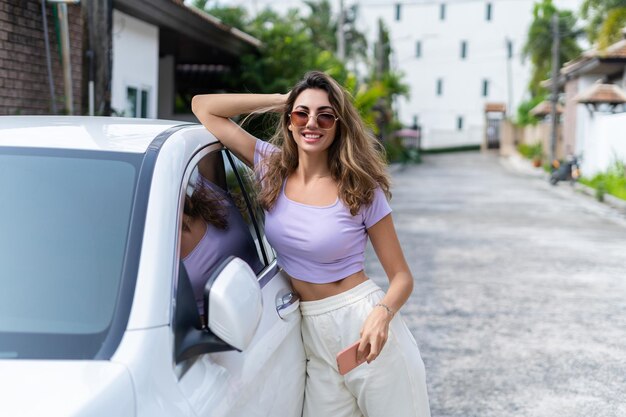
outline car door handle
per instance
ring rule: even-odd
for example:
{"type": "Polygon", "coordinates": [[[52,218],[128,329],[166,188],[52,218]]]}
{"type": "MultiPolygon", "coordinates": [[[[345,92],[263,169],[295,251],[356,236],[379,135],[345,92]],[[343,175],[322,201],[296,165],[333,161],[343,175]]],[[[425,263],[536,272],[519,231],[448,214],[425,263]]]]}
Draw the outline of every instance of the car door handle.
{"type": "Polygon", "coordinates": [[[278,314],[281,319],[285,319],[289,315],[299,308],[299,304],[300,298],[296,292],[291,291],[281,296],[277,297],[276,304],[276,309],[278,314]]]}

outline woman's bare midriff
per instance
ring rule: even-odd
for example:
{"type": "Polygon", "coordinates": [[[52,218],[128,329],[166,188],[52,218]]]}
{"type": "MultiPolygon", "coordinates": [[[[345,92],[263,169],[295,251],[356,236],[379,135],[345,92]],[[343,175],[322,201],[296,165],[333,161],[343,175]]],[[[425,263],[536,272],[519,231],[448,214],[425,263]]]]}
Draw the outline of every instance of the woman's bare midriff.
{"type": "Polygon", "coordinates": [[[316,284],[307,282],[291,277],[291,283],[295,291],[299,294],[302,301],[312,301],[319,300],[342,293],[353,288],[369,279],[362,270],[338,281],[324,284],[316,284]]]}

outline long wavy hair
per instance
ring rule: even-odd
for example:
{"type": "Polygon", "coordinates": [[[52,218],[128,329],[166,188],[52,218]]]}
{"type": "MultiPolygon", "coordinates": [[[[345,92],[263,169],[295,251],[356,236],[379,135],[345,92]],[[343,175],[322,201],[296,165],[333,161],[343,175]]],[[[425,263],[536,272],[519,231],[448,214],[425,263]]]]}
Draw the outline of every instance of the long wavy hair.
{"type": "Polygon", "coordinates": [[[307,73],[291,90],[282,112],[279,125],[270,142],[283,150],[273,153],[264,160],[264,169],[256,172],[266,172],[260,180],[259,202],[264,209],[270,210],[276,202],[285,179],[297,169],[299,163],[297,145],[288,127],[290,123],[289,115],[298,96],[307,89],[318,89],[327,92],[330,103],[338,118],[335,138],[328,150],[329,165],[332,179],[338,184],[338,196],[348,208],[353,216],[357,214],[362,206],[371,204],[376,187],[380,186],[387,198],[391,198],[389,177],[386,168],[384,149],[363,122],[354,105],[351,95],[332,78],[323,72],[313,71],[307,73]]]}
{"type": "MultiPolygon", "coordinates": [[[[228,228],[228,222],[227,213],[223,199],[219,194],[211,190],[199,182],[191,196],[185,194],[183,213],[192,218],[202,218],[206,223],[219,229],[224,230],[228,228]]],[[[187,223],[183,221],[183,230],[189,231],[190,229],[187,223]]]]}

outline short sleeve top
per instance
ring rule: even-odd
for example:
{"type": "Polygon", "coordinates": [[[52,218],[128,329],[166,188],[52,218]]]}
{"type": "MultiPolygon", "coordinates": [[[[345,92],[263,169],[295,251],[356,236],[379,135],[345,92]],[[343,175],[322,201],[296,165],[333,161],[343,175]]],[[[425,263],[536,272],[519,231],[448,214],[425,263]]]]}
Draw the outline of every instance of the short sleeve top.
{"type": "MultiPolygon", "coordinates": [[[[265,225],[266,237],[277,253],[278,264],[292,277],[304,281],[321,284],[337,281],[364,269],[365,249],[367,241],[367,230],[392,212],[383,190],[379,186],[375,191],[373,201],[368,205],[362,207],[354,217],[347,206],[338,198],[333,204],[326,206],[311,206],[291,200],[285,195],[285,181],[282,188],[274,206],[266,212],[265,225]]],[[[263,162],[271,153],[280,151],[275,146],[257,139],[254,158],[255,168],[261,179],[265,173],[263,162]]]]}
{"type": "Polygon", "coordinates": [[[204,235],[195,247],[183,260],[184,265],[190,280],[199,312],[203,313],[204,288],[208,279],[216,267],[226,258],[231,255],[238,256],[248,263],[257,274],[263,267],[257,253],[255,244],[247,226],[238,209],[226,191],[199,175],[196,184],[201,186],[217,199],[224,208],[226,213],[227,225],[226,229],[220,229],[210,224],[206,224],[206,231],[204,235]]]}

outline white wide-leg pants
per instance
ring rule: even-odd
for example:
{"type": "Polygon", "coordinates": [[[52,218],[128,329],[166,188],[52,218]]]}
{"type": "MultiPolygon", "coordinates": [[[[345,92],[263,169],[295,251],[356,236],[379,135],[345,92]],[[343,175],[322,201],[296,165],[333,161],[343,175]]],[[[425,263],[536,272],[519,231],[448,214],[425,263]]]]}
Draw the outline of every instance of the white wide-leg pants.
{"type": "Polygon", "coordinates": [[[383,298],[384,293],[373,281],[369,280],[341,294],[320,300],[300,303],[302,318],[302,333],[307,359],[307,373],[303,417],[430,417],[430,411],[426,386],[424,365],[416,342],[398,312],[391,321],[388,339],[380,355],[370,364],[364,363],[342,377],[337,371],[336,354],[360,338],[360,331],[365,320],[375,304],[383,298]]]}

